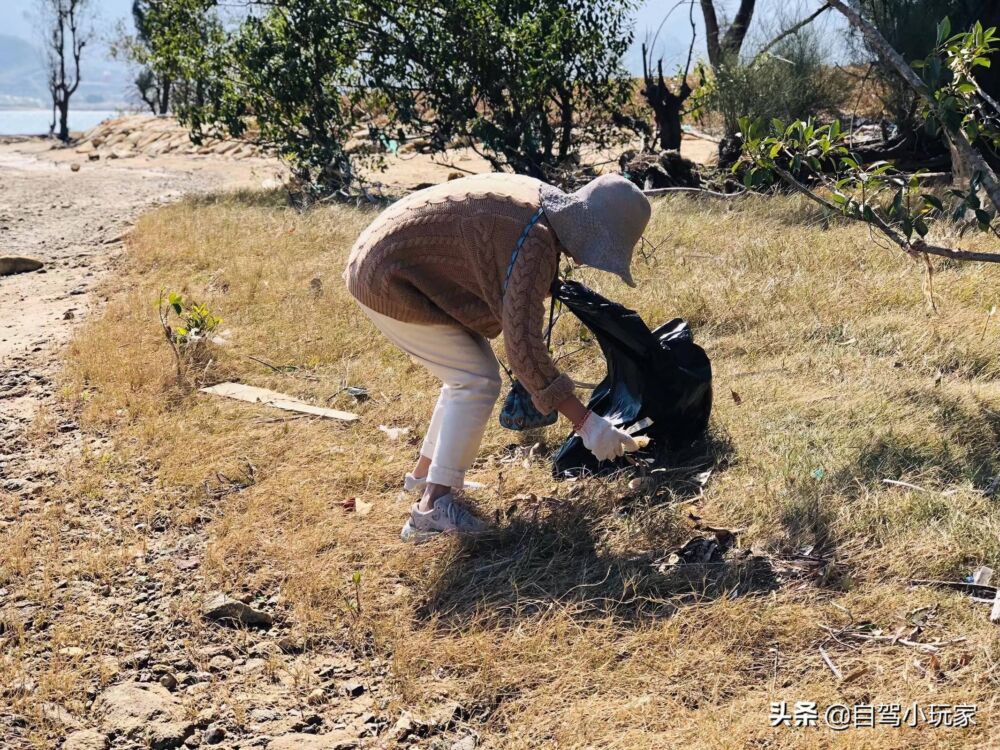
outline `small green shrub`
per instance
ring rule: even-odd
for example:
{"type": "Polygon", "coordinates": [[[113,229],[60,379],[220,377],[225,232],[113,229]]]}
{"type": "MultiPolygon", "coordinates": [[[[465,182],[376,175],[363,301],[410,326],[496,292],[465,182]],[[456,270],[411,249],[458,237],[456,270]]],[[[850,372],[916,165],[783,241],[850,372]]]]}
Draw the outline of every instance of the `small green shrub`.
{"type": "Polygon", "coordinates": [[[203,372],[211,362],[207,352],[211,337],[223,320],[212,313],[206,305],[187,300],[177,292],[161,293],[156,303],[160,321],[166,339],[174,354],[179,385],[188,381],[187,374],[197,365],[203,372]],[[173,323],[176,318],[179,324],[173,323]]]}

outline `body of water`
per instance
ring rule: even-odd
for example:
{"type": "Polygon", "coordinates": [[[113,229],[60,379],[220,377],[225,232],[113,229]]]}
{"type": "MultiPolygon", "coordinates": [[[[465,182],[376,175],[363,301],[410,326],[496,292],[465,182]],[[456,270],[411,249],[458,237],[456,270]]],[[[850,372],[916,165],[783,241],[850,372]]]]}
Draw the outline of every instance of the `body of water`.
{"type": "MultiPolygon", "coordinates": [[[[51,111],[43,109],[14,109],[8,110],[0,109],[0,135],[40,135],[48,133],[51,120],[51,111]]],[[[72,131],[80,131],[87,130],[108,118],[117,116],[119,112],[107,110],[75,110],[71,108],[69,114],[69,126],[72,131]]]]}

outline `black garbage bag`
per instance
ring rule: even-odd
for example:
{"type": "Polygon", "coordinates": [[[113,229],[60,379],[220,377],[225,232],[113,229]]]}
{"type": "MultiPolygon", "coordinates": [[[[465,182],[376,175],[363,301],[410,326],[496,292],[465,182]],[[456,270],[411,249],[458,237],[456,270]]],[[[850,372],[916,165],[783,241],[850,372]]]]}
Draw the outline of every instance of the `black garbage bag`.
{"type": "MultiPolygon", "coordinates": [[[[651,331],[636,312],[605,298],[576,281],[558,281],[552,293],[595,335],[607,362],[607,375],[593,391],[588,407],[594,412],[610,419],[615,425],[627,430],[641,420],[652,419],[652,425],[634,433],[651,437],[650,452],[663,447],[675,449],[688,445],[705,432],[712,406],[711,363],[705,351],[694,343],[692,332],[686,321],[676,318],[651,331]]],[[[577,476],[584,473],[604,473],[624,467],[625,460],[598,462],[575,433],[566,439],[554,459],[553,475],[557,478],[577,476]]]]}

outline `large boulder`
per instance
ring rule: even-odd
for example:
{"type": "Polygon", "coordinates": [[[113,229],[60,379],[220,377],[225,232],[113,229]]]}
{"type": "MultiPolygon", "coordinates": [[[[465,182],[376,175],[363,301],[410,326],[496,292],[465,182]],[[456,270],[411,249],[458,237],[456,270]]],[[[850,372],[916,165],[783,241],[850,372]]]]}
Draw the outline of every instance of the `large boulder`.
{"type": "Polygon", "coordinates": [[[113,686],[99,695],[94,703],[92,712],[109,734],[144,741],[155,750],[168,750],[179,747],[194,732],[194,725],[186,720],[183,708],[173,695],[159,684],[147,684],[130,682],[113,686]]]}
{"type": "Polygon", "coordinates": [[[42,268],[44,264],[40,261],[32,258],[12,256],[0,257],[0,276],[4,276],[36,271],[42,268]]]}

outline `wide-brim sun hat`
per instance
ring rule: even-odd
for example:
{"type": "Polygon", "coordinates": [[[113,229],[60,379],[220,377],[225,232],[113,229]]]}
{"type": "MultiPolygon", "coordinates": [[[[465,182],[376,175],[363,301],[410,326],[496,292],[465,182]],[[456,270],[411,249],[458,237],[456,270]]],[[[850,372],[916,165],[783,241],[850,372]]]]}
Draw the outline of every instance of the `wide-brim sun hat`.
{"type": "Polygon", "coordinates": [[[635,287],[630,268],[634,248],[640,239],[650,218],[651,210],[649,201],[639,188],[620,175],[604,175],[593,180],[575,192],[567,193],[556,187],[543,183],[540,188],[540,200],[545,216],[568,255],[578,263],[615,274],[630,286],[635,287]]]}

